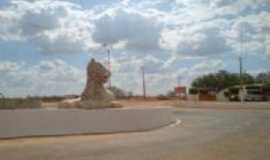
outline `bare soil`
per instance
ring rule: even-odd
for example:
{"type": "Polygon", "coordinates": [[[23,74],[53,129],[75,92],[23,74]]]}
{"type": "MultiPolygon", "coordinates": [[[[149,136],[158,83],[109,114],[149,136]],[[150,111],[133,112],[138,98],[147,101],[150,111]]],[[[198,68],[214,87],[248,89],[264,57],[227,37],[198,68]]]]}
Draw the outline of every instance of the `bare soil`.
{"type": "MultiPolygon", "coordinates": [[[[243,102],[245,103],[237,102],[227,102],[207,101],[187,101],[174,99],[168,100],[162,100],[151,98],[149,99],[136,99],[118,100],[114,101],[115,104],[119,104],[124,107],[167,107],[188,108],[197,108],[201,109],[205,108],[216,109],[270,109],[270,102],[243,102]]],[[[43,101],[42,106],[42,107],[49,108],[57,108],[57,106],[58,102],[48,102],[44,103],[43,101]]]]}
{"type": "MultiPolygon", "coordinates": [[[[175,100],[166,100],[148,99],[131,99],[127,100],[117,100],[112,103],[119,104],[124,107],[162,107],[169,106],[173,106],[178,102],[175,100]]],[[[59,102],[43,102],[42,105],[42,107],[47,108],[57,108],[59,102]]]]}

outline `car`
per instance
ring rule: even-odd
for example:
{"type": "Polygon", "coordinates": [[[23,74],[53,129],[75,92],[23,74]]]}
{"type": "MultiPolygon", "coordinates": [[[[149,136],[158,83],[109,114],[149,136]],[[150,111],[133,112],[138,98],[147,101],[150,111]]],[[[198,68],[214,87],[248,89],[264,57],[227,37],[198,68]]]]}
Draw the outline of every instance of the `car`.
{"type": "Polygon", "coordinates": [[[261,92],[257,91],[248,91],[246,95],[245,96],[245,101],[265,101],[266,100],[266,96],[261,92]]]}

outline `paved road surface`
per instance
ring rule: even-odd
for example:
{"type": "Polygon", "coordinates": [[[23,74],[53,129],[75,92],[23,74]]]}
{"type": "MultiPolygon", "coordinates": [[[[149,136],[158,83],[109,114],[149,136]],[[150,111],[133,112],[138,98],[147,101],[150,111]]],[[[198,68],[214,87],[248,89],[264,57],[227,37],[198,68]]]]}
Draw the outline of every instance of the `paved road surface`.
{"type": "Polygon", "coordinates": [[[123,134],[90,136],[78,136],[47,138],[21,139],[0,141],[0,159],[7,160],[224,160],[270,160],[270,110],[251,110],[247,109],[243,110],[223,110],[201,109],[180,109],[175,112],[175,116],[183,122],[180,125],[168,127],[153,131],[147,132],[123,134]]]}

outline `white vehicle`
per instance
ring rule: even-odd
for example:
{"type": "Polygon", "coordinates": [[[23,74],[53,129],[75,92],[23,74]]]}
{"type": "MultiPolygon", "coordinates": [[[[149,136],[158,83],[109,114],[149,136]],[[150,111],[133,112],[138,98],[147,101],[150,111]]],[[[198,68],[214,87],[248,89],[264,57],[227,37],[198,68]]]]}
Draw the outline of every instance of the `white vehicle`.
{"type": "Polygon", "coordinates": [[[262,101],[266,100],[266,98],[263,92],[263,88],[262,85],[257,84],[255,85],[248,85],[244,87],[244,99],[247,101],[262,101]]]}
{"type": "Polygon", "coordinates": [[[264,101],[266,100],[266,96],[263,90],[263,85],[259,84],[251,84],[249,85],[245,85],[244,84],[242,92],[240,89],[241,88],[239,85],[228,88],[222,91],[222,92],[220,96],[219,94],[219,99],[222,99],[222,97],[221,95],[223,95],[230,101],[241,101],[242,98],[245,101],[264,101]]]}

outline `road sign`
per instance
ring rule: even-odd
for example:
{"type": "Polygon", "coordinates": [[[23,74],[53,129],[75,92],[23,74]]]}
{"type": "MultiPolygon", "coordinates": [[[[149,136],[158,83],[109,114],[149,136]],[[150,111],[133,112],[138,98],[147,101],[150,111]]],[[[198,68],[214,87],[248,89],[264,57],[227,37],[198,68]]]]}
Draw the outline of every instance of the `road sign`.
{"type": "Polygon", "coordinates": [[[179,86],[175,87],[175,92],[178,94],[183,94],[184,93],[185,95],[186,91],[186,87],[184,86],[179,86]]]}

